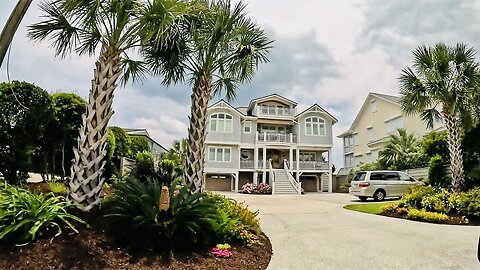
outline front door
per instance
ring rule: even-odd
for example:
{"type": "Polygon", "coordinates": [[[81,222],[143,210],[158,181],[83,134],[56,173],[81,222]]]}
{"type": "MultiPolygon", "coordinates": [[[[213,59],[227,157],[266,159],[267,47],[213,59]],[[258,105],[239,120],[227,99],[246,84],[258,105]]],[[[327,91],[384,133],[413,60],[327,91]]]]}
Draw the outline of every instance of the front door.
{"type": "Polygon", "coordinates": [[[272,167],[275,169],[279,169],[283,168],[283,163],[281,159],[281,151],[271,149],[273,150],[267,150],[267,158],[272,160],[272,167]]]}

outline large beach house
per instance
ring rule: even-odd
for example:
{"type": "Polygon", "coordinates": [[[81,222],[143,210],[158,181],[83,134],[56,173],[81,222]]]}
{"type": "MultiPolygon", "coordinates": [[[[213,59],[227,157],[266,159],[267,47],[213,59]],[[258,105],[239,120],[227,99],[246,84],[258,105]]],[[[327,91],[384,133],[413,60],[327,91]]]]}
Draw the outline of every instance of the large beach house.
{"type": "Polygon", "coordinates": [[[206,190],[221,190],[238,192],[245,183],[267,183],[271,185],[274,194],[287,193],[300,193],[302,188],[306,191],[332,191],[332,150],[333,142],[332,127],[338,120],[316,103],[302,112],[297,111],[297,103],[277,94],[273,94],[251,100],[248,107],[234,107],[225,101],[221,100],[210,106],[207,113],[207,134],[205,144],[205,167],[204,167],[206,190]]]}

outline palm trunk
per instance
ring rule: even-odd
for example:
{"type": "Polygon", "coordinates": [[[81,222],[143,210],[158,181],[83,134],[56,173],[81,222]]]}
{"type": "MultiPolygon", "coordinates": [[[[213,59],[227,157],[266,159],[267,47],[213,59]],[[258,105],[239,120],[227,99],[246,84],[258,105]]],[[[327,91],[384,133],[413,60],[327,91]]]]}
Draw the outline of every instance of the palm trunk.
{"type": "Polygon", "coordinates": [[[191,97],[191,114],[189,120],[190,123],[188,131],[188,146],[186,154],[185,167],[185,180],[187,185],[190,185],[193,192],[203,192],[204,186],[204,179],[203,175],[204,163],[204,143],[206,135],[206,115],[209,102],[211,98],[211,77],[207,71],[201,77],[196,80],[191,97]]]}
{"type": "Polygon", "coordinates": [[[17,4],[11,14],[0,36],[0,66],[2,65],[4,58],[16,31],[19,25],[30,5],[33,0],[19,0],[17,4]]]}
{"type": "Polygon", "coordinates": [[[450,157],[450,166],[452,174],[452,184],[454,191],[459,192],[464,188],[464,177],[463,158],[461,146],[460,141],[459,129],[456,117],[452,114],[449,106],[444,104],[443,107],[443,114],[447,131],[447,140],[450,157]]]}
{"type": "Polygon", "coordinates": [[[107,136],[106,128],[109,120],[113,114],[112,106],[113,98],[113,92],[116,87],[116,82],[121,72],[120,65],[120,57],[118,51],[113,48],[103,49],[97,61],[92,82],[92,88],[89,95],[89,101],[86,113],[82,117],[83,123],[79,130],[80,136],[78,143],[78,148],[74,148],[74,162],[71,169],[71,178],[69,186],[69,199],[78,205],[76,206],[84,211],[88,211],[100,203],[100,196],[104,181],[102,174],[104,170],[106,151],[105,149],[107,136]]]}

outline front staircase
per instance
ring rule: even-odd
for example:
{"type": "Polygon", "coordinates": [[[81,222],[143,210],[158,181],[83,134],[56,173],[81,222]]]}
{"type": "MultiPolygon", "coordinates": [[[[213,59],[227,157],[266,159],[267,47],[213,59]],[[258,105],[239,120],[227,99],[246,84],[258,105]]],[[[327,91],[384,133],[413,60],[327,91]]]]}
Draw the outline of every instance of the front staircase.
{"type": "Polygon", "coordinates": [[[277,169],[273,170],[275,177],[275,188],[274,193],[275,195],[280,194],[298,194],[297,190],[295,188],[292,184],[288,177],[286,170],[282,169],[277,169]]]}

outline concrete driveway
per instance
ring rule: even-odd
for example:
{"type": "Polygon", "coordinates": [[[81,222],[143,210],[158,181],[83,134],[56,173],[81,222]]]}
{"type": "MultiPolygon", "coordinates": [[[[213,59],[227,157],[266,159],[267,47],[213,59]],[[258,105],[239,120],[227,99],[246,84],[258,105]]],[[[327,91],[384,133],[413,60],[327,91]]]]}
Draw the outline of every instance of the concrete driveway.
{"type": "Polygon", "coordinates": [[[330,194],[312,193],[302,196],[287,195],[267,196],[223,193],[239,201],[245,201],[251,210],[259,210],[261,226],[272,242],[274,254],[269,269],[395,269],[480,269],[480,265],[476,257],[480,228],[475,226],[457,226],[422,223],[361,213],[342,209],[345,204],[361,202],[346,194],[330,194]]]}

